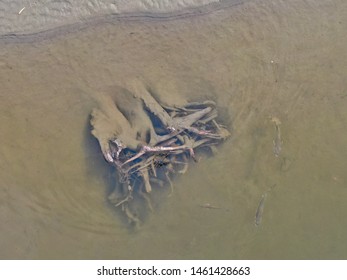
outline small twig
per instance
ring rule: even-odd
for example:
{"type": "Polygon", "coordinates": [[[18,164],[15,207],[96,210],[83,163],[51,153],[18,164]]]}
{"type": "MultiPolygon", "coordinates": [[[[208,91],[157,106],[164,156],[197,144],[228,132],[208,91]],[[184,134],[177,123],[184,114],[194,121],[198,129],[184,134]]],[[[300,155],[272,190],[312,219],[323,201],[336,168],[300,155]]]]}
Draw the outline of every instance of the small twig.
{"type": "Polygon", "coordinates": [[[206,204],[202,204],[198,205],[202,208],[213,209],[223,209],[220,207],[214,206],[209,203],[204,203],[206,204]]]}
{"type": "Polygon", "coordinates": [[[147,169],[143,169],[142,171],[141,169],[141,172],[144,182],[146,192],[149,193],[151,192],[152,188],[150,183],[149,180],[148,170],[147,169]]]}
{"type": "Polygon", "coordinates": [[[19,16],[25,9],[25,7],[23,7],[18,13],[19,16]]]}
{"type": "Polygon", "coordinates": [[[116,204],[115,203],[115,207],[117,207],[121,205],[126,202],[127,202],[133,198],[131,197],[133,196],[129,195],[127,196],[122,200],[116,204]]]}

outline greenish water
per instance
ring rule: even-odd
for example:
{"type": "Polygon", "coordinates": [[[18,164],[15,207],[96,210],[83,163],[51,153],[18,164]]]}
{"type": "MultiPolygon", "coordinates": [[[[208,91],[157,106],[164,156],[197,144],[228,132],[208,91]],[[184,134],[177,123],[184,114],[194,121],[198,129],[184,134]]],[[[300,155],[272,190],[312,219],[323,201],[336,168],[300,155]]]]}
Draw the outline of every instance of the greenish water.
{"type": "Polygon", "coordinates": [[[167,21],[135,22],[117,21],[90,26],[82,31],[29,43],[0,43],[0,136],[0,222],[1,226],[0,257],[4,259],[244,259],[345,259],[347,255],[347,221],[344,216],[347,209],[347,153],[345,147],[347,140],[347,83],[345,77],[347,70],[347,4],[343,1],[253,1],[203,16],[167,21]],[[113,85],[130,88],[137,79],[143,80],[155,90],[163,101],[181,104],[189,100],[214,98],[221,111],[221,116],[232,129],[232,138],[220,146],[218,155],[211,158],[202,157],[198,164],[190,164],[188,173],[176,179],[172,196],[160,195],[160,200],[154,200],[154,211],[138,232],[129,231],[120,216],[107,204],[106,193],[111,180],[109,168],[103,160],[95,140],[90,136],[88,123],[90,110],[98,105],[106,89],[113,85]],[[265,193],[261,224],[255,225],[256,211],[265,193]],[[274,142],[283,146],[277,157],[274,153],[274,142]],[[223,209],[211,209],[199,207],[207,203],[223,209]],[[280,142],[276,128],[275,118],[280,121],[280,142]]]}

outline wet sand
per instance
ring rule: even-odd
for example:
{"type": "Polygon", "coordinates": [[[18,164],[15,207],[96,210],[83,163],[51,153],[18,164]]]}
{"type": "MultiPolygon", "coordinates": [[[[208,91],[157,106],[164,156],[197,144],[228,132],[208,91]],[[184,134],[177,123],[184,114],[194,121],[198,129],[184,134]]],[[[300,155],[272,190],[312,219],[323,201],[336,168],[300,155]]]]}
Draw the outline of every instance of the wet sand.
{"type": "Polygon", "coordinates": [[[159,13],[172,12],[200,6],[219,1],[213,0],[177,0],[173,1],[167,0],[137,0],[133,1],[117,0],[89,0],[80,2],[67,0],[3,0],[0,4],[0,34],[9,33],[29,33],[35,30],[44,30],[59,26],[87,20],[87,19],[97,15],[99,16],[113,14],[137,13],[146,12],[159,13]]]}
{"type": "MultiPolygon", "coordinates": [[[[150,22],[176,20],[206,15],[221,10],[229,9],[237,5],[245,3],[250,0],[224,0],[217,3],[209,0],[204,6],[201,2],[196,8],[193,0],[190,7],[190,5],[186,3],[187,7],[177,10],[173,9],[172,11],[169,5],[166,9],[164,7],[158,11],[154,9],[141,9],[133,11],[127,9],[121,13],[116,13],[112,12],[112,9],[106,10],[102,13],[95,12],[90,14],[86,17],[66,16],[57,22],[45,23],[45,21],[51,22],[52,18],[48,9],[47,14],[43,14],[45,18],[41,18],[42,24],[39,19],[35,16],[26,20],[28,24],[23,26],[22,30],[2,31],[0,28],[0,42],[35,42],[59,36],[63,36],[68,33],[73,33],[89,27],[93,27],[107,23],[115,24],[118,22],[150,22]],[[38,20],[39,22],[35,24],[38,20]]],[[[2,18],[3,22],[10,21],[7,19],[2,18]]],[[[14,18],[9,22],[14,25],[14,18]]]]}

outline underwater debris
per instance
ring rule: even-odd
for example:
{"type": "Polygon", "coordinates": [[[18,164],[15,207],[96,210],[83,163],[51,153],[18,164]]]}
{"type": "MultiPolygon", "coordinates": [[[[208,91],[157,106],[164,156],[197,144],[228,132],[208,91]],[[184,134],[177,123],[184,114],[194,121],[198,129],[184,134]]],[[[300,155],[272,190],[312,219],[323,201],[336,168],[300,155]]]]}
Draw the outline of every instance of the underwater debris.
{"type": "Polygon", "coordinates": [[[157,187],[169,185],[173,191],[173,185],[170,176],[175,173],[185,173],[188,167],[190,157],[196,162],[195,151],[203,147],[209,147],[213,153],[215,146],[230,136],[229,131],[217,122],[217,110],[214,101],[195,102],[189,103],[183,107],[162,105],[145,89],[135,94],[123,89],[117,88],[110,97],[105,97],[104,103],[101,109],[95,108],[91,114],[92,135],[97,138],[105,160],[116,168],[117,180],[113,191],[108,197],[110,203],[124,212],[130,223],[138,226],[143,211],[138,211],[134,205],[137,199],[141,199],[148,209],[153,210],[148,194],[157,187]]]}

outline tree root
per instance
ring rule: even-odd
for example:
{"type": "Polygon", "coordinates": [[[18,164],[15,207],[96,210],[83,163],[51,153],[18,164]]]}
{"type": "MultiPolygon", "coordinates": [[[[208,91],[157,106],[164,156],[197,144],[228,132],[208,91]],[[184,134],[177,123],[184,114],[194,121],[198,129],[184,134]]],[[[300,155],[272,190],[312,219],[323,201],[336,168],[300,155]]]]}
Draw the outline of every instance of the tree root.
{"type": "MultiPolygon", "coordinates": [[[[142,96],[136,95],[143,103],[145,108],[159,120],[159,127],[155,128],[153,120],[152,127],[148,129],[150,137],[146,142],[142,142],[134,149],[134,140],[130,146],[124,139],[118,139],[117,134],[107,133],[114,136],[105,143],[105,137],[99,138],[98,130],[94,127],[93,135],[98,138],[105,159],[117,169],[119,181],[117,187],[122,197],[109,196],[110,202],[116,207],[121,207],[130,223],[139,226],[140,218],[134,214],[130,207],[137,195],[143,198],[149,210],[154,212],[149,195],[155,187],[169,185],[171,190],[170,196],[174,189],[170,175],[177,172],[183,174],[187,172],[189,157],[197,163],[196,151],[203,147],[210,147],[214,153],[216,146],[230,136],[230,132],[216,121],[217,115],[216,105],[213,101],[197,102],[192,102],[183,107],[160,105],[148,92],[144,92],[142,96]],[[183,165],[183,168],[176,168],[183,165]]],[[[98,124],[98,116],[105,118],[105,115],[94,113],[91,123],[93,127],[98,124]]]]}

